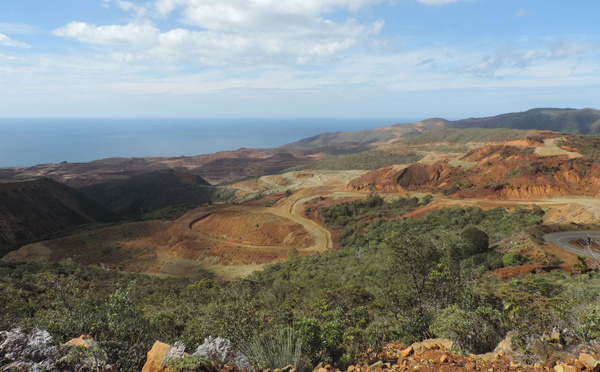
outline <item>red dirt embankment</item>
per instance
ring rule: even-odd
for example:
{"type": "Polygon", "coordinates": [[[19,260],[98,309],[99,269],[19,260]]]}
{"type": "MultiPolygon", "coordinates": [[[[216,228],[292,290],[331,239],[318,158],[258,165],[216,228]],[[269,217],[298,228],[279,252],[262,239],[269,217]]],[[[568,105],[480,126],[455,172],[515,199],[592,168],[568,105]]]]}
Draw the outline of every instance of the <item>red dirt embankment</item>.
{"type": "Polygon", "coordinates": [[[587,196],[596,197],[600,196],[600,164],[596,164],[585,158],[572,159],[565,155],[551,156],[538,156],[525,148],[503,145],[496,145],[473,150],[466,154],[462,161],[477,163],[474,167],[466,168],[449,165],[447,159],[431,165],[417,163],[400,170],[389,167],[378,169],[367,173],[349,183],[346,189],[350,191],[402,192],[419,191],[427,192],[444,190],[456,197],[463,198],[535,199],[542,197],[569,196],[587,196]]]}

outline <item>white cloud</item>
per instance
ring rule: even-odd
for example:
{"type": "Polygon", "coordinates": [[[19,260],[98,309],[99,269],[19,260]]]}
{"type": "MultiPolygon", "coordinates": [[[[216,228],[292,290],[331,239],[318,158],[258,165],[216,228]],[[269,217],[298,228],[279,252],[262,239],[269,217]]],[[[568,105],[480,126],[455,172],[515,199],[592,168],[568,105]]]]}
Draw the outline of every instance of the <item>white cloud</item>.
{"type": "Polygon", "coordinates": [[[157,0],[142,6],[120,0],[107,0],[115,3],[122,9],[135,14],[137,18],[125,25],[97,25],[81,22],[72,22],[54,31],[55,35],[76,40],[85,44],[113,47],[109,52],[112,57],[123,62],[131,61],[156,60],[175,62],[184,61],[202,65],[221,65],[233,63],[249,64],[294,62],[301,64],[321,59],[327,59],[349,50],[365,45],[370,37],[379,33],[385,22],[360,23],[350,17],[340,22],[325,18],[327,12],[339,9],[355,10],[382,0],[233,0],[225,2],[214,0],[157,0]],[[201,29],[179,28],[162,31],[152,21],[153,17],[168,16],[178,8],[181,12],[182,22],[201,29]],[[139,18],[143,14],[149,16],[139,18]]]}
{"type": "Polygon", "coordinates": [[[3,34],[0,34],[0,45],[8,47],[29,48],[31,47],[28,44],[24,43],[14,40],[3,34]]]}

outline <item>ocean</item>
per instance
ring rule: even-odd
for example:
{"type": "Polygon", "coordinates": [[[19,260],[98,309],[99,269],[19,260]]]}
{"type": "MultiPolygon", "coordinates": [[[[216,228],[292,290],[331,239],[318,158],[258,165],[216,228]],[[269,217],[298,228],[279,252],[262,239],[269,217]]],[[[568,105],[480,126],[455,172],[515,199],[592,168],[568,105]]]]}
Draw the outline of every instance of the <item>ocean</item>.
{"type": "Polygon", "coordinates": [[[84,162],[113,157],[192,156],[242,148],[271,148],[276,147],[325,132],[354,131],[391,125],[400,122],[413,122],[417,120],[351,118],[347,119],[226,119],[222,118],[214,119],[141,119],[0,119],[0,167],[27,166],[50,163],[71,162],[84,162]]]}

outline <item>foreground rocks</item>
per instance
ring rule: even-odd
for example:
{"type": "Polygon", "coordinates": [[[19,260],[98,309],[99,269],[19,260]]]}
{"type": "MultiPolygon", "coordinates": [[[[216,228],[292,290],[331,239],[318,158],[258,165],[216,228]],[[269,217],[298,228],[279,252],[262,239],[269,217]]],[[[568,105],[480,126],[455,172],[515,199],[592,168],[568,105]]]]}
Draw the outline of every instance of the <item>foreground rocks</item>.
{"type": "Polygon", "coordinates": [[[28,330],[18,328],[8,331],[0,332],[0,371],[23,372],[54,371],[77,372],[117,372],[116,368],[107,363],[105,354],[96,344],[90,336],[84,335],[58,346],[47,331],[38,329],[28,330]]]}
{"type": "MultiPolygon", "coordinates": [[[[494,352],[486,354],[463,356],[452,353],[453,341],[444,339],[433,339],[413,344],[407,347],[401,344],[391,343],[384,347],[382,352],[377,353],[373,352],[367,354],[362,362],[348,367],[345,372],[366,372],[409,371],[431,372],[476,371],[490,372],[503,371],[519,372],[534,371],[568,372],[587,371],[593,371],[600,372],[600,355],[597,348],[587,345],[579,345],[569,348],[570,352],[550,354],[545,363],[524,364],[513,359],[518,356],[513,350],[511,343],[512,334],[500,343],[494,352]],[[578,352],[574,350],[588,350],[589,353],[578,352]]],[[[328,365],[319,365],[312,372],[344,372],[328,365]]],[[[556,337],[554,339],[540,342],[553,344],[557,349],[559,344],[556,337]]]]}

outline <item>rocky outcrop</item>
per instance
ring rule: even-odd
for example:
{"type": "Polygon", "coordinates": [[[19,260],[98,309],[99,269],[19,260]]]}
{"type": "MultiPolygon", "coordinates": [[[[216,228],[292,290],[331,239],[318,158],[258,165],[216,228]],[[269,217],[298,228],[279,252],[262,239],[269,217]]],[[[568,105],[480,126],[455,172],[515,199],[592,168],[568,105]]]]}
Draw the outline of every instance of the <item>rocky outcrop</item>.
{"type": "Polygon", "coordinates": [[[21,371],[25,372],[50,371],[93,372],[116,372],[116,368],[107,363],[105,354],[96,344],[90,336],[81,336],[60,346],[56,346],[52,337],[46,330],[34,329],[29,331],[20,328],[7,331],[0,332],[0,371],[21,371]]]}
{"type": "Polygon", "coordinates": [[[147,354],[147,361],[143,367],[142,372],[167,372],[170,370],[167,366],[163,365],[163,361],[170,351],[172,347],[170,345],[163,343],[159,341],[156,341],[153,346],[151,350],[147,354]]]}
{"type": "Polygon", "coordinates": [[[252,371],[252,366],[248,358],[238,351],[233,349],[229,340],[219,337],[214,338],[211,336],[205,339],[203,344],[199,346],[194,353],[190,354],[185,352],[185,345],[180,342],[176,342],[173,346],[157,341],[147,355],[147,360],[141,372],[173,372],[176,370],[169,365],[179,359],[188,358],[189,364],[199,363],[196,367],[206,372],[217,372],[216,366],[228,366],[227,370],[231,372],[235,370],[252,371]],[[204,364],[204,361],[209,361],[209,364],[204,364]]]}
{"type": "Polygon", "coordinates": [[[427,190],[445,185],[451,179],[458,174],[458,169],[446,163],[437,163],[432,165],[415,163],[401,170],[390,167],[383,168],[369,172],[358,178],[350,182],[347,186],[347,190],[356,191],[365,190],[381,192],[395,192],[408,191],[427,190]]]}

